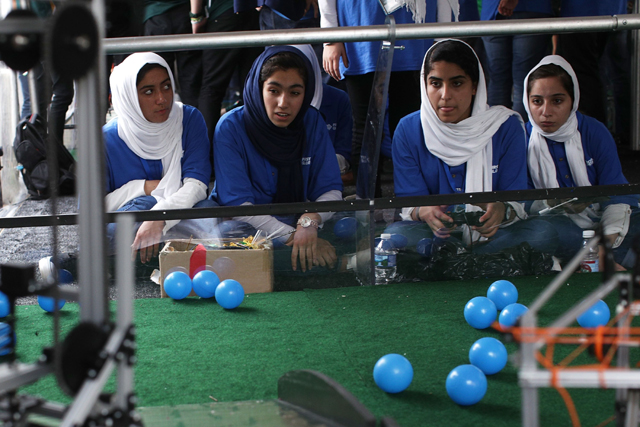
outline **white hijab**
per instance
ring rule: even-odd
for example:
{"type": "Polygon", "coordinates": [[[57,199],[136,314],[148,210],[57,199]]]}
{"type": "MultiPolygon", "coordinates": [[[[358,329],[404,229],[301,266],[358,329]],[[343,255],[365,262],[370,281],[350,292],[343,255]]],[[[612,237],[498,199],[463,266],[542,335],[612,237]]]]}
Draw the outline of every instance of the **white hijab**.
{"type": "Polygon", "coordinates": [[[488,107],[487,102],[487,93],[484,75],[482,67],[474,52],[479,67],[479,79],[470,117],[458,123],[444,123],[438,117],[428,98],[425,79],[428,74],[425,70],[428,56],[433,48],[441,43],[448,42],[462,43],[473,52],[470,46],[459,40],[447,39],[434,44],[426,53],[420,77],[421,91],[421,107],[420,114],[425,143],[428,150],[450,166],[457,166],[467,162],[465,189],[466,193],[492,191],[492,137],[506,120],[513,114],[522,120],[519,115],[514,111],[501,106],[488,107]]]}
{"type": "Polygon", "coordinates": [[[110,77],[113,107],[117,115],[118,125],[118,135],[133,152],[140,157],[147,160],[162,160],[163,176],[158,186],[151,194],[159,201],[167,198],[177,191],[181,186],[181,181],[182,136],[183,104],[175,101],[175,82],[170,68],[164,59],[155,53],[146,52],[130,54],[122,63],[115,67],[110,77]],[[162,65],[168,72],[174,92],[174,100],[169,116],[165,122],[159,123],[152,123],[145,118],[140,107],[136,83],[137,76],[141,68],[148,63],[156,63],[162,65]]]}
{"type": "MultiPolygon", "coordinates": [[[[437,0],[437,22],[451,22],[452,14],[455,21],[458,22],[459,10],[459,0],[437,0]]],[[[427,4],[426,0],[402,0],[403,5],[411,12],[413,18],[416,23],[424,23],[426,15],[427,4]]]]}
{"type": "Polygon", "coordinates": [[[590,186],[585,163],[581,135],[578,129],[578,121],[576,115],[579,103],[580,93],[577,78],[573,69],[565,59],[557,55],[549,55],[544,58],[529,72],[524,81],[525,90],[523,96],[523,102],[532,126],[532,130],[528,148],[528,166],[535,188],[558,188],[559,184],[557,180],[556,169],[545,138],[558,142],[564,143],[568,163],[573,177],[578,186],[590,186]],[[548,64],[554,64],[564,69],[573,80],[574,94],[573,106],[568,119],[557,131],[551,133],[543,132],[533,119],[529,107],[528,92],[527,88],[530,75],[541,66],[548,64]]]}
{"type": "Polygon", "coordinates": [[[311,45],[307,44],[303,45],[290,45],[300,50],[309,60],[314,71],[315,77],[315,84],[314,95],[310,105],[319,110],[322,103],[323,95],[323,87],[322,76],[320,66],[316,54],[311,45]]]}

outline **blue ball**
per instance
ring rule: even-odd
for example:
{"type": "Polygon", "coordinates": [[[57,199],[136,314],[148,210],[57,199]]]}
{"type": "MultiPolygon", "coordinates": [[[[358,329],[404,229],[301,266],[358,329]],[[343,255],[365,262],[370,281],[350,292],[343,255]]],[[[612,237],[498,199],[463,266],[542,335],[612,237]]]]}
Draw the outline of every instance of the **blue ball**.
{"type": "Polygon", "coordinates": [[[197,295],[203,298],[210,298],[215,295],[215,291],[217,287],[220,282],[220,280],[216,273],[210,270],[202,270],[194,276],[192,281],[193,289],[197,295]]]}
{"type": "Polygon", "coordinates": [[[485,395],[487,388],[487,382],[485,374],[477,367],[472,365],[461,365],[453,369],[448,375],[446,381],[446,390],[450,398],[456,403],[463,406],[473,405],[479,402],[485,395]]]}
{"type": "Polygon", "coordinates": [[[3,318],[9,315],[10,311],[10,303],[8,298],[4,293],[0,292],[0,318],[3,318]]]}
{"type": "Polygon", "coordinates": [[[73,278],[72,273],[65,269],[59,269],[58,275],[58,279],[60,284],[72,284],[73,282],[73,278]]]}
{"type": "Polygon", "coordinates": [[[188,274],[181,271],[174,271],[165,277],[163,284],[165,293],[171,298],[175,300],[180,300],[186,298],[191,293],[192,287],[192,281],[188,274]]]}
{"type": "Polygon", "coordinates": [[[219,284],[215,291],[215,298],[219,305],[226,309],[234,309],[242,303],[245,294],[242,285],[235,280],[230,279],[226,279],[219,284]]]}
{"type": "Polygon", "coordinates": [[[603,300],[599,300],[598,302],[593,305],[579,316],[577,320],[580,326],[584,328],[595,328],[598,326],[604,326],[609,322],[610,318],[610,310],[607,304],[603,300]]]}
{"type": "Polygon", "coordinates": [[[507,328],[515,325],[517,320],[529,309],[522,304],[518,303],[514,303],[505,307],[501,312],[498,320],[500,325],[507,328]]]}
{"type": "Polygon", "coordinates": [[[407,237],[401,234],[391,234],[391,235],[390,239],[396,249],[400,250],[405,248],[407,246],[408,242],[408,241],[407,237]]]}
{"type": "Polygon", "coordinates": [[[388,393],[398,393],[405,390],[410,384],[413,378],[413,369],[411,364],[404,356],[397,354],[387,354],[379,359],[375,365],[373,371],[374,381],[379,388],[388,393]]]}
{"type": "MultiPolygon", "coordinates": [[[[38,296],[37,299],[39,306],[45,311],[50,313],[54,312],[54,298],[50,297],[42,296],[38,296]]],[[[66,300],[60,299],[58,301],[58,310],[62,309],[65,304],[66,300]]]]}
{"type": "Polygon", "coordinates": [[[13,345],[16,341],[16,337],[15,333],[7,323],[0,322],[0,356],[4,356],[11,353],[15,346],[13,345]]]}
{"type": "Polygon", "coordinates": [[[516,303],[518,298],[518,292],[516,287],[510,282],[506,280],[498,280],[490,285],[487,291],[487,297],[495,303],[497,310],[501,310],[510,304],[516,303]]]}
{"type": "Polygon", "coordinates": [[[496,320],[497,314],[497,310],[495,304],[489,299],[485,297],[474,297],[465,305],[464,312],[464,316],[469,325],[477,329],[484,329],[489,327],[496,320]]]}
{"type": "Polygon", "coordinates": [[[476,341],[471,347],[469,351],[469,359],[471,364],[481,369],[485,375],[492,375],[498,373],[506,366],[507,358],[507,351],[503,343],[496,339],[491,337],[485,337],[476,341]]]}
{"type": "Polygon", "coordinates": [[[353,217],[344,217],[337,221],[334,226],[334,233],[336,237],[344,239],[350,238],[355,236],[357,228],[357,220],[353,217]]]}
{"type": "MultiPolygon", "coordinates": [[[[385,240],[383,244],[383,249],[386,250],[390,250],[395,248],[395,247],[392,240],[385,240]]],[[[376,237],[374,240],[374,247],[377,248],[380,243],[383,240],[379,237],[376,237]]]]}
{"type": "Polygon", "coordinates": [[[433,242],[431,238],[424,238],[420,240],[419,240],[416,245],[416,251],[422,256],[427,258],[431,256],[433,242]]]}

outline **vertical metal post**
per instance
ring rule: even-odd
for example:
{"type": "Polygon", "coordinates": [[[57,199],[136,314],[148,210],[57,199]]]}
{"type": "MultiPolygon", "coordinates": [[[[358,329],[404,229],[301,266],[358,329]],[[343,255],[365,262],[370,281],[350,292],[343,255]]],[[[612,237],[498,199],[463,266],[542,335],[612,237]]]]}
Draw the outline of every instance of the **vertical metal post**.
{"type": "Polygon", "coordinates": [[[77,189],[79,200],[79,243],[80,247],[79,266],[79,281],[81,285],[80,300],[80,316],[82,321],[87,321],[99,325],[108,320],[108,289],[106,279],[106,258],[105,254],[106,240],[104,197],[105,186],[104,181],[104,152],[101,129],[104,122],[103,106],[105,103],[102,95],[104,78],[100,78],[104,72],[104,63],[102,41],[104,34],[104,0],[91,0],[91,8],[98,24],[98,60],[88,74],[77,81],[78,146],[78,170],[77,189]]]}
{"type": "MultiPolygon", "coordinates": [[[[522,408],[521,417],[523,427],[539,427],[539,404],[538,389],[534,386],[521,383],[522,408]]],[[[521,374],[525,372],[530,373],[538,370],[537,363],[535,359],[535,343],[530,342],[529,332],[523,332],[522,337],[523,341],[520,346],[520,351],[521,363],[519,369],[521,374]]],[[[521,327],[526,331],[531,331],[537,324],[537,314],[531,310],[521,317],[521,327]]]]}
{"type": "MultiPolygon", "coordinates": [[[[631,92],[632,96],[631,103],[631,150],[640,150],[640,120],[637,119],[640,115],[640,30],[632,30],[632,46],[633,46],[631,70],[631,92]]],[[[634,14],[640,13],[640,1],[636,0],[634,6],[634,14]]]]}
{"type": "MultiPolygon", "coordinates": [[[[130,250],[132,237],[134,233],[134,219],[133,215],[126,214],[119,217],[117,223],[117,234],[116,238],[117,250],[117,296],[118,300],[117,313],[117,327],[127,330],[133,323],[134,276],[134,267],[130,257],[130,250]]],[[[128,360],[119,360],[117,379],[116,406],[123,409],[127,408],[128,404],[128,400],[133,390],[133,369],[128,360]]]]}

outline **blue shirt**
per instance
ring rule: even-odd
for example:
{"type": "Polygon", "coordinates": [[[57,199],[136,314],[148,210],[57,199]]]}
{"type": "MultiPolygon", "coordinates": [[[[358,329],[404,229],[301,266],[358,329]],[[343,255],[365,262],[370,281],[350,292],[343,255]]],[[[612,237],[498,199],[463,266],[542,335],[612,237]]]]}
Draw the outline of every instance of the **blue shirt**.
{"type": "Polygon", "coordinates": [[[597,16],[608,15],[615,15],[626,14],[627,10],[627,0],[562,0],[560,11],[561,17],[597,16]]]}
{"type": "MultiPolygon", "coordinates": [[[[343,27],[350,26],[361,26],[384,25],[386,16],[378,1],[372,0],[340,0],[336,2],[339,26],[343,27]]],[[[375,71],[381,45],[380,41],[374,42],[350,42],[345,44],[349,65],[349,69],[345,68],[341,59],[340,70],[342,75],[361,75],[375,71]]],[[[395,46],[405,46],[404,50],[395,50],[393,56],[392,71],[405,71],[420,70],[425,53],[433,42],[431,38],[421,40],[396,40],[395,46]]],[[[411,24],[415,23],[410,12],[403,7],[392,13],[397,24],[411,24]]],[[[425,22],[436,22],[436,13],[435,2],[428,2],[425,22]]]]}
{"type": "Polygon", "coordinates": [[[477,0],[460,0],[459,3],[460,9],[459,18],[458,18],[460,22],[467,21],[476,21],[480,19],[477,0]]]}
{"type": "MultiPolygon", "coordinates": [[[[270,164],[268,160],[258,153],[246,134],[243,116],[244,106],[232,110],[223,116],[217,124],[214,137],[214,162],[216,181],[214,195],[222,206],[236,206],[248,202],[255,204],[271,204],[277,188],[277,168],[270,164]]],[[[314,201],[323,194],[332,190],[342,191],[342,183],[336,156],[323,119],[316,109],[310,108],[305,115],[304,122],[307,138],[307,144],[303,151],[302,168],[304,183],[304,194],[306,199],[314,201]]]]}
{"type": "MultiPolygon", "coordinates": [[[[544,14],[551,16],[553,15],[551,4],[551,0],[519,0],[514,12],[532,12],[544,14]]],[[[498,13],[498,7],[501,0],[482,0],[481,20],[495,20],[498,13]]]]}
{"type": "Polygon", "coordinates": [[[337,88],[323,84],[323,96],[321,105],[319,110],[323,117],[336,154],[341,154],[348,162],[351,158],[352,132],[353,122],[351,104],[347,93],[337,88]]]}
{"type": "MultiPolygon", "coordinates": [[[[465,192],[466,163],[452,168],[433,154],[426,147],[422,130],[419,110],[403,118],[399,123],[393,137],[393,156],[395,193],[397,197],[461,193],[465,192]]],[[[510,116],[492,137],[493,151],[493,172],[492,181],[493,191],[521,190],[527,188],[525,133],[517,116],[510,116]]]]}
{"type": "MultiPolygon", "coordinates": [[[[102,127],[105,142],[107,175],[107,194],[134,180],[161,180],[163,175],[162,161],[143,159],[135,154],[118,135],[117,122],[117,117],[102,127]]],[[[189,178],[197,179],[208,185],[211,174],[211,167],[209,159],[210,145],[207,134],[207,129],[202,114],[192,106],[183,105],[183,126],[182,141],[183,155],[181,160],[182,170],[182,179],[189,178]]]]}
{"type": "MultiPolygon", "coordinates": [[[[577,112],[578,127],[581,137],[588,178],[591,185],[619,185],[628,183],[622,172],[621,164],[618,158],[616,144],[607,128],[600,121],[577,112]]],[[[567,161],[564,143],[553,141],[545,138],[556,168],[556,176],[560,187],[577,187],[567,161]]],[[[603,207],[613,203],[621,203],[628,204],[634,207],[638,207],[638,197],[634,195],[612,196],[610,200],[599,204],[603,207]]],[[[526,126],[528,144],[532,127],[528,122],[526,126]]],[[[534,188],[532,181],[529,178],[529,188],[534,188]]]]}

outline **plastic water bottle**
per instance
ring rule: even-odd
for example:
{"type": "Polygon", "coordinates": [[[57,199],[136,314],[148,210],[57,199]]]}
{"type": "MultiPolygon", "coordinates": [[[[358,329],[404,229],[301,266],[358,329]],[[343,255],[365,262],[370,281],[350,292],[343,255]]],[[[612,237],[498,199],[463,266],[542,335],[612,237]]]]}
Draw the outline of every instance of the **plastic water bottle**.
{"type": "Polygon", "coordinates": [[[375,248],[375,281],[376,285],[389,283],[397,276],[397,251],[392,243],[390,234],[384,233],[375,248]]]}
{"type": "MultiPolygon", "coordinates": [[[[587,273],[595,272],[599,272],[599,249],[597,245],[595,248],[591,248],[581,263],[580,268],[580,272],[587,273]]],[[[592,230],[583,230],[583,247],[585,247],[591,239],[595,236],[595,232],[592,230]]]]}

